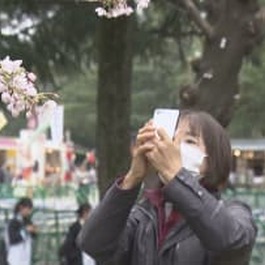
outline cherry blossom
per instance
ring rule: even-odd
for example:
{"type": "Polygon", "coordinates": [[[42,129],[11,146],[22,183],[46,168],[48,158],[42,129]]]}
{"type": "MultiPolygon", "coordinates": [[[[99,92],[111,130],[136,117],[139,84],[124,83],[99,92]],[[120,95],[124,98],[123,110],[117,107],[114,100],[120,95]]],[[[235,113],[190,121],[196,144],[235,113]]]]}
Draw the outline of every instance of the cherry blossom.
{"type": "MultiPolygon", "coordinates": [[[[132,7],[128,5],[126,0],[100,0],[98,1],[102,3],[102,7],[96,7],[95,11],[99,17],[114,18],[122,16],[127,16],[131,15],[134,11],[132,7]]],[[[150,2],[150,0],[135,0],[136,5],[136,9],[137,11],[141,11],[146,8],[147,8],[150,2]]]]}
{"type": "Polygon", "coordinates": [[[137,11],[142,11],[142,10],[147,8],[149,6],[150,0],[136,0],[136,5],[137,11]]]}
{"type": "MultiPolygon", "coordinates": [[[[37,78],[35,74],[31,72],[27,72],[25,68],[22,65],[22,60],[16,60],[12,61],[8,55],[7,57],[0,61],[0,88],[1,98],[2,102],[6,104],[6,108],[11,113],[13,117],[17,117],[20,113],[25,111],[28,113],[32,111],[35,107],[37,105],[41,103],[48,102],[52,99],[56,98],[58,96],[53,93],[38,93],[35,82],[37,78]]],[[[54,100],[52,104],[55,104],[54,100]]]]}

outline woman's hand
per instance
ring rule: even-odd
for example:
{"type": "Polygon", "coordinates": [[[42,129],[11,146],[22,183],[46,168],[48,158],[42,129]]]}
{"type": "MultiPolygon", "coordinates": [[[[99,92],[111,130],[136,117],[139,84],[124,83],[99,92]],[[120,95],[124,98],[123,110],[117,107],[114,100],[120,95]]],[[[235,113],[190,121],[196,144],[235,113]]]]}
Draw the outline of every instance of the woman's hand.
{"type": "Polygon", "coordinates": [[[182,166],[179,147],[179,143],[174,143],[163,128],[159,128],[157,131],[158,136],[153,143],[156,146],[146,153],[148,160],[156,170],[158,172],[162,182],[165,184],[174,178],[181,168],[182,166]]]}
{"type": "Polygon", "coordinates": [[[151,121],[147,122],[145,126],[140,129],[137,135],[136,142],[132,152],[132,160],[131,164],[130,169],[126,175],[121,185],[122,189],[129,189],[134,187],[144,180],[143,179],[146,175],[149,168],[148,166],[148,162],[146,156],[145,157],[146,152],[150,152],[154,147],[154,143],[153,143],[156,137],[155,130],[153,126],[151,121]]]}
{"type": "Polygon", "coordinates": [[[38,229],[37,226],[36,226],[32,224],[26,226],[26,230],[30,233],[37,233],[38,229]]]}

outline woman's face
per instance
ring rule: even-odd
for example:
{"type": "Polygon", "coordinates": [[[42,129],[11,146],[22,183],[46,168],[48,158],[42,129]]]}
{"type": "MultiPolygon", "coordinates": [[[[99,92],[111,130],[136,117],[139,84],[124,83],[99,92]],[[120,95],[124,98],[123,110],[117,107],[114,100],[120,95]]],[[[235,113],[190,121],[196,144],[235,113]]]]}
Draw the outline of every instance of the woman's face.
{"type": "MultiPolygon", "coordinates": [[[[180,143],[185,143],[197,148],[203,153],[207,156],[205,144],[202,137],[201,132],[200,135],[193,135],[195,134],[191,132],[189,122],[187,119],[181,119],[179,122],[177,129],[175,133],[174,140],[173,140],[175,144],[179,147],[180,145],[180,143]]],[[[202,176],[205,171],[206,165],[206,159],[204,159],[202,165],[201,165],[199,170],[202,176]]]]}
{"type": "Polygon", "coordinates": [[[29,217],[30,216],[32,212],[32,208],[25,206],[27,207],[22,207],[20,210],[20,212],[21,216],[25,217],[29,217]]]}

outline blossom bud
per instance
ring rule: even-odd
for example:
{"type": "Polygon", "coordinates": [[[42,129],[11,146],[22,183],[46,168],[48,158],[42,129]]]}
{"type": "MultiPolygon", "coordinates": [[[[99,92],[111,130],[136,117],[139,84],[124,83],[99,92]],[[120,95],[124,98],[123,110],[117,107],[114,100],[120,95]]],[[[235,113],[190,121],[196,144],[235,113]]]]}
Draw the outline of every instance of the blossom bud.
{"type": "Polygon", "coordinates": [[[12,99],[11,95],[7,92],[3,92],[1,96],[2,103],[3,102],[6,104],[10,103],[12,99]]]}
{"type": "Polygon", "coordinates": [[[19,116],[20,112],[17,108],[13,108],[11,112],[11,115],[15,118],[19,116]]]}
{"type": "Polygon", "coordinates": [[[30,72],[30,74],[29,72],[27,76],[28,78],[31,82],[35,82],[37,78],[37,77],[34,73],[30,72]]]}

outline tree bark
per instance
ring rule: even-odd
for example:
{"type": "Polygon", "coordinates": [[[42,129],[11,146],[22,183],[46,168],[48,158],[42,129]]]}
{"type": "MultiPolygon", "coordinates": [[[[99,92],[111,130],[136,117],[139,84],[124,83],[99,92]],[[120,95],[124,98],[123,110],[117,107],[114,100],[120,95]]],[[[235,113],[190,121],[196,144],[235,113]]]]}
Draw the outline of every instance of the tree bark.
{"type": "MultiPolygon", "coordinates": [[[[196,18],[196,23],[206,35],[201,59],[194,62],[193,66],[196,73],[195,84],[182,90],[180,96],[182,108],[193,108],[208,111],[226,128],[233,117],[235,104],[238,98],[239,90],[238,79],[244,56],[249,53],[261,38],[261,31],[262,23],[260,23],[258,14],[260,10],[257,0],[205,0],[207,15],[206,22],[199,18],[195,5],[191,5],[193,0],[181,0],[187,3],[187,9],[192,19],[196,18]]],[[[98,113],[97,136],[97,153],[99,160],[99,185],[102,196],[114,178],[123,173],[128,168],[130,140],[130,125],[132,54],[132,27],[133,17],[122,17],[115,19],[100,19],[99,26],[99,50],[98,113]]]]}
{"type": "Polygon", "coordinates": [[[180,98],[182,108],[192,108],[204,110],[210,113],[225,127],[228,125],[232,118],[234,112],[235,102],[237,101],[239,93],[239,86],[238,79],[244,56],[251,51],[251,50],[261,38],[261,23],[257,20],[257,15],[260,9],[257,1],[253,0],[221,0],[223,1],[207,0],[208,14],[207,20],[211,23],[213,30],[213,34],[211,38],[206,38],[201,59],[194,61],[193,67],[196,73],[196,84],[190,88],[181,90],[180,98]],[[194,101],[194,96],[197,92],[196,99],[194,101]],[[194,90],[198,90],[196,93],[194,90]]]}
{"type": "Polygon", "coordinates": [[[129,151],[130,147],[130,123],[131,101],[131,85],[132,63],[132,43],[133,17],[121,17],[114,19],[105,19],[103,18],[99,20],[99,40],[98,47],[99,59],[98,82],[97,109],[98,113],[97,130],[97,154],[99,161],[98,171],[99,179],[99,186],[101,197],[116,176],[124,173],[127,168],[130,155],[129,151]]]}

